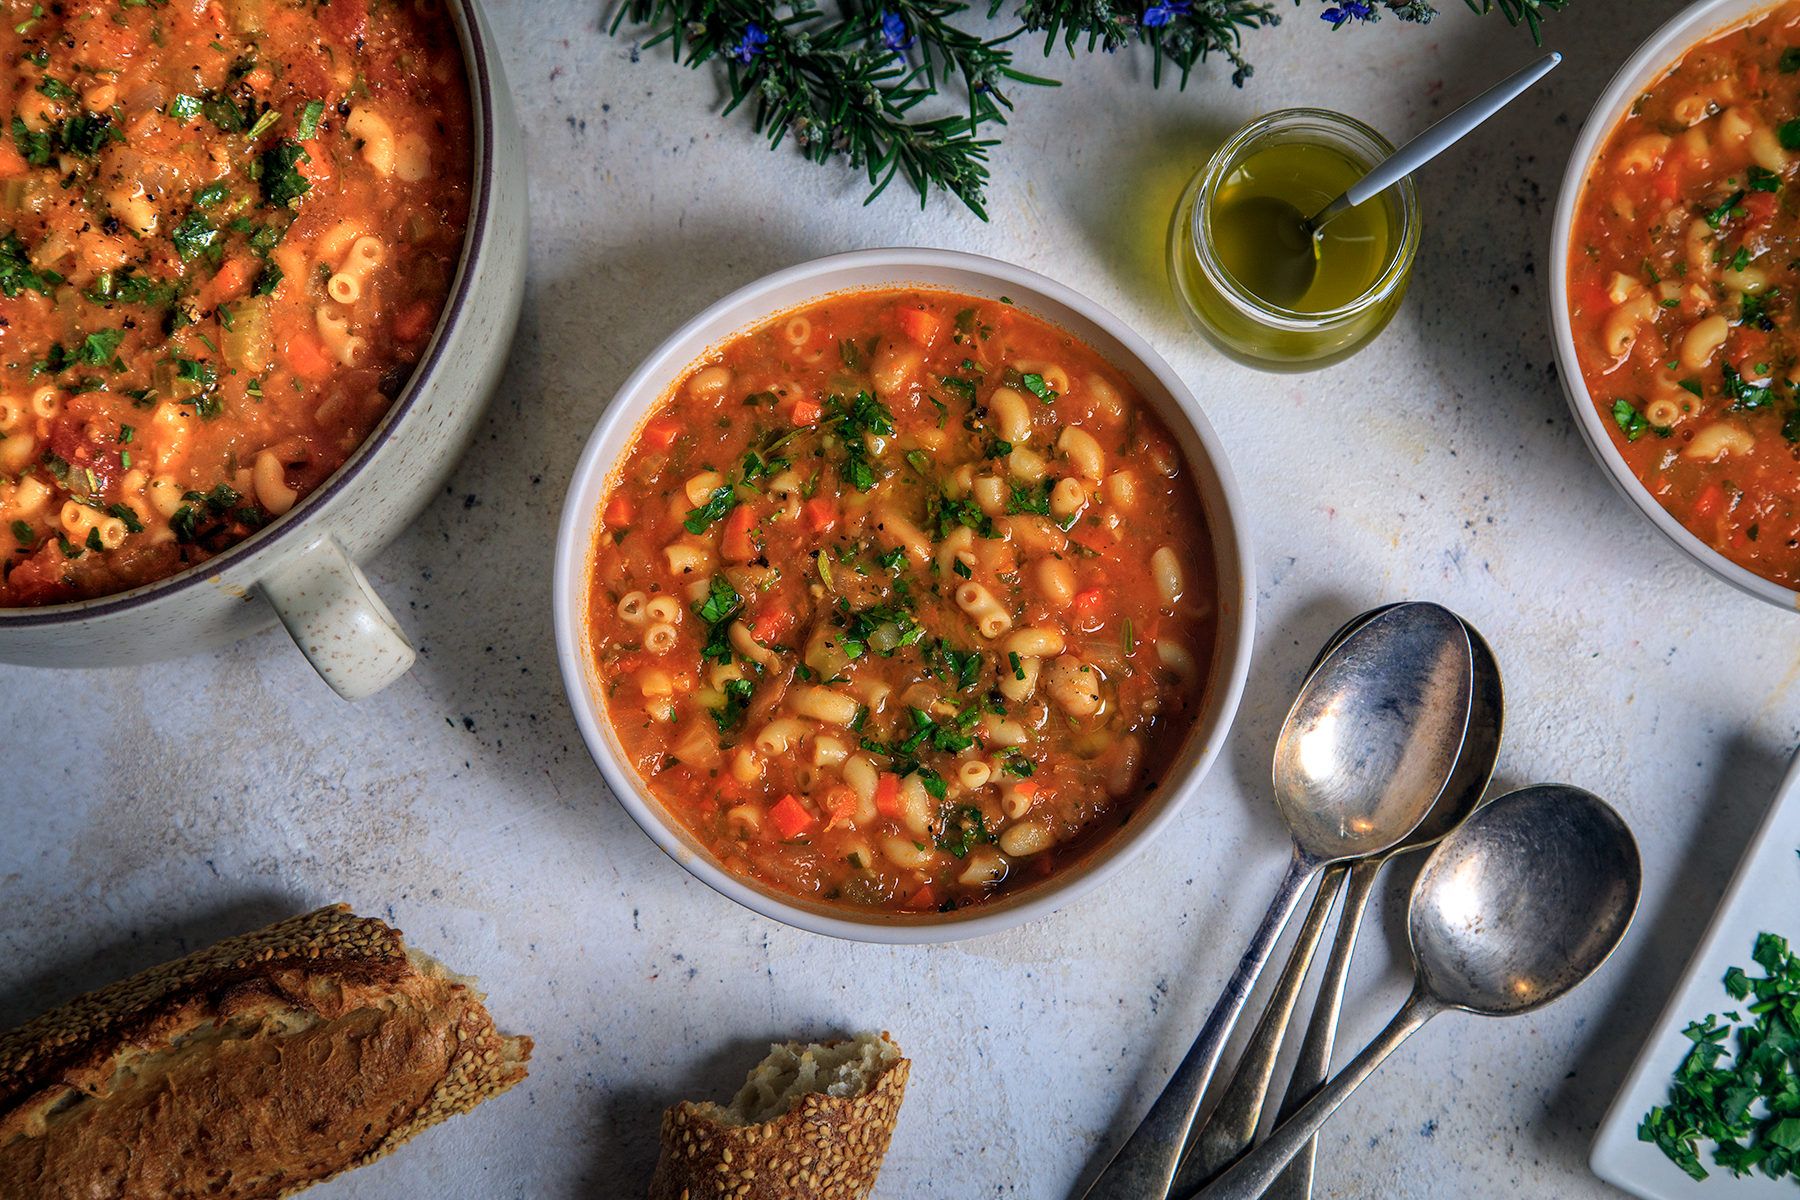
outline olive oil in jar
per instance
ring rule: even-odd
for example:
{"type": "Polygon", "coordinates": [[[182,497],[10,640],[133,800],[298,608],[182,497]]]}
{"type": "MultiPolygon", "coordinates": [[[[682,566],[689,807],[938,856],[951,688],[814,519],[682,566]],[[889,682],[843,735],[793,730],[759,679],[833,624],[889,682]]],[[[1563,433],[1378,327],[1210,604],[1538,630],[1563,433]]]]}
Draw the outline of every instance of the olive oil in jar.
{"type": "Polygon", "coordinates": [[[1321,229],[1316,264],[1304,262],[1304,234],[1294,225],[1283,231],[1276,223],[1277,208],[1310,218],[1395,149],[1384,137],[1358,120],[1326,110],[1291,108],[1251,121],[1225,142],[1190,183],[1170,221],[1167,262],[1176,299],[1192,325],[1227,356],[1257,369],[1280,372],[1310,371],[1343,360],[1377,336],[1400,306],[1421,233],[1416,190],[1410,178],[1334,218],[1321,229]],[[1293,270],[1297,256],[1315,272],[1295,285],[1293,270]]]}
{"type": "Polygon", "coordinates": [[[1393,232],[1390,208],[1376,199],[1341,212],[1314,235],[1314,268],[1311,284],[1297,300],[1282,297],[1280,280],[1274,276],[1281,259],[1296,255],[1290,239],[1301,230],[1276,228],[1286,209],[1294,222],[1318,213],[1364,175],[1367,170],[1332,145],[1297,142],[1271,146],[1248,157],[1227,176],[1210,210],[1211,239],[1220,263],[1245,289],[1273,305],[1313,315],[1349,305],[1376,283],[1387,264],[1393,232]]]}

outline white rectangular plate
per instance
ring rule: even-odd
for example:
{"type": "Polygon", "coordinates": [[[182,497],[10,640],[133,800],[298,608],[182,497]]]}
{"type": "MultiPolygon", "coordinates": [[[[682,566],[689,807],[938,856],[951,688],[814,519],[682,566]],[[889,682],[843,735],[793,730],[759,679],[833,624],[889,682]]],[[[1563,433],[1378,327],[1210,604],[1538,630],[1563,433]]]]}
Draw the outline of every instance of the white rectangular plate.
{"type": "Polygon", "coordinates": [[[1738,1178],[1711,1163],[1711,1143],[1700,1144],[1699,1157],[1710,1173],[1706,1180],[1693,1180],[1653,1143],[1638,1141],[1637,1125],[1652,1108],[1666,1103],[1674,1073],[1693,1046],[1681,1031],[1710,1014],[1745,1010],[1723,987],[1722,978],[1735,965],[1758,977],[1764,973],[1750,958],[1758,933],[1771,932],[1787,938],[1791,946],[1800,947],[1800,753],[1796,754],[1759,830],[1752,839],[1701,943],[1599,1128],[1589,1162],[1594,1173],[1606,1181],[1649,1200],[1760,1200],[1796,1200],[1800,1186],[1793,1177],[1775,1180],[1754,1172],[1738,1178]]]}

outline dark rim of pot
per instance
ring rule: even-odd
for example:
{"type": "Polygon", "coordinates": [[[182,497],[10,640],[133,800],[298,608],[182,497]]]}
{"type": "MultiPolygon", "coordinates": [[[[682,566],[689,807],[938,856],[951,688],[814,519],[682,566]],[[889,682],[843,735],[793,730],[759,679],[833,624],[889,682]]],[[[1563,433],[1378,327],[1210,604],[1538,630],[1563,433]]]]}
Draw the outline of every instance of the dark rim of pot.
{"type": "Polygon", "coordinates": [[[293,512],[213,557],[164,578],[115,595],[37,608],[0,608],[0,629],[55,625],[100,616],[112,616],[200,585],[241,559],[260,552],[303,527],[307,517],[349,486],[394,434],[429,381],[473,287],[475,265],[481,254],[494,188],[495,131],[492,80],[473,0],[453,0],[455,10],[463,15],[457,33],[462,40],[479,137],[474,194],[456,289],[447,301],[432,342],[382,422],[321,488],[307,496],[293,512]]]}

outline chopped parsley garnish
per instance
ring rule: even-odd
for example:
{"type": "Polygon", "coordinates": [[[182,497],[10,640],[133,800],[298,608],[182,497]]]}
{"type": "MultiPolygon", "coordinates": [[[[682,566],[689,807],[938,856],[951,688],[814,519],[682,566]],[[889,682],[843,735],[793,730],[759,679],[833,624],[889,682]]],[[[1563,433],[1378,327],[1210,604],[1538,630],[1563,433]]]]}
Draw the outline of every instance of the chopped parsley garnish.
{"type": "Polygon", "coordinates": [[[310,190],[310,183],[298,168],[300,163],[311,163],[311,157],[298,142],[282,139],[258,158],[258,172],[265,202],[272,207],[291,207],[310,190]]]}
{"type": "Polygon", "coordinates": [[[190,505],[184,504],[170,517],[170,528],[180,543],[192,543],[196,537],[197,511],[190,505]]]}
{"type": "Polygon", "coordinates": [[[0,240],[0,292],[10,299],[27,289],[50,295],[55,287],[62,283],[62,276],[53,271],[34,269],[25,246],[16,233],[9,233],[0,240]]]}
{"type": "Polygon", "coordinates": [[[1731,270],[1741,272],[1749,266],[1751,260],[1746,247],[1740,246],[1731,259],[1729,265],[1731,270]]]}
{"type": "Polygon", "coordinates": [[[848,456],[841,473],[844,480],[860,491],[871,490],[881,475],[869,461],[868,435],[887,436],[894,433],[893,413],[870,392],[863,391],[847,404],[842,396],[835,395],[828,397],[823,418],[833,423],[843,438],[848,456]]]}
{"type": "Polygon", "coordinates": [[[85,540],[85,544],[87,548],[96,552],[104,552],[105,548],[100,536],[97,526],[90,526],[85,540]]]}
{"type": "Polygon", "coordinates": [[[247,118],[245,111],[230,97],[216,92],[208,92],[198,103],[199,112],[212,122],[221,133],[229,134],[240,133],[245,129],[247,118]]]}
{"type": "Polygon", "coordinates": [[[71,87],[52,77],[46,76],[37,86],[36,90],[41,94],[53,100],[70,100],[79,98],[79,93],[71,87]]]}
{"type": "Polygon", "coordinates": [[[69,541],[65,534],[58,532],[56,536],[59,548],[66,559],[73,560],[80,558],[84,551],[69,541]]]}
{"type": "Polygon", "coordinates": [[[976,396],[976,385],[973,381],[957,377],[943,377],[940,381],[943,389],[966,403],[973,403],[976,396]]]}
{"type": "Polygon", "coordinates": [[[754,685],[747,679],[726,680],[722,688],[725,698],[724,706],[710,711],[721,732],[726,732],[733,728],[741,718],[754,691],[754,685]]]}
{"type": "Polygon", "coordinates": [[[1726,394],[1733,399],[1732,408],[1752,411],[1772,407],[1774,400],[1774,388],[1768,385],[1757,386],[1746,380],[1727,362],[1722,369],[1726,394]]]}
{"type": "Polygon", "coordinates": [[[726,621],[742,607],[742,599],[730,582],[723,574],[717,574],[711,580],[707,597],[695,606],[696,615],[710,624],[720,624],[726,621]]]}
{"type": "Polygon", "coordinates": [[[98,304],[127,303],[158,307],[164,307],[173,302],[179,285],[135,274],[129,267],[119,271],[104,271],[98,274],[86,294],[87,298],[98,304]]]}
{"type": "Polygon", "coordinates": [[[719,487],[712,492],[705,504],[689,511],[683,525],[692,534],[702,534],[712,522],[724,516],[739,504],[734,488],[727,484],[719,487]]]}
{"type": "Polygon", "coordinates": [[[194,210],[171,232],[170,237],[183,262],[192,261],[218,240],[220,234],[200,211],[194,210]]]}
{"type": "Polygon", "coordinates": [[[271,295],[277,288],[284,276],[283,270],[271,260],[264,265],[252,290],[252,295],[257,297],[271,295]]]}
{"type": "Polygon", "coordinates": [[[1050,515],[1049,498],[1051,483],[1046,479],[1028,488],[1013,483],[1006,510],[1011,514],[1030,513],[1046,516],[1050,515]]]}
{"type": "Polygon", "coordinates": [[[29,523],[21,519],[12,521],[11,529],[15,538],[19,545],[29,548],[33,546],[35,541],[34,531],[29,523]]]}
{"type": "Polygon", "coordinates": [[[952,571],[959,576],[966,579],[972,578],[972,571],[970,567],[961,557],[953,558],[952,565],[952,571]]]}
{"type": "Polygon", "coordinates": [[[1782,74],[1792,74],[1800,70],[1800,48],[1787,48],[1780,57],[1777,64],[1778,71],[1782,74]]]}
{"type": "Polygon", "coordinates": [[[301,112],[298,119],[296,132],[298,140],[305,141],[313,138],[324,113],[325,105],[322,100],[315,100],[308,103],[301,112]]]}
{"type": "Polygon", "coordinates": [[[1781,185],[1780,176],[1776,173],[1760,166],[1753,165],[1748,168],[1747,177],[1747,185],[1750,191],[1767,192],[1777,192],[1781,185]]]}
{"type": "Polygon", "coordinates": [[[1047,403],[1052,403],[1058,398],[1058,394],[1046,384],[1041,374],[1028,373],[1021,375],[1021,382],[1023,387],[1041,400],[1047,403]]]}
{"type": "Polygon", "coordinates": [[[194,196],[195,204],[201,207],[212,207],[229,198],[230,190],[228,186],[222,182],[216,182],[203,189],[194,196]]]}
{"type": "Polygon", "coordinates": [[[892,550],[877,557],[877,562],[883,569],[893,572],[903,569],[906,564],[906,553],[903,548],[897,547],[892,550]]]}
{"type": "Polygon", "coordinates": [[[204,504],[213,515],[223,514],[241,500],[241,495],[228,485],[222,482],[206,493],[191,491],[184,493],[183,500],[198,504],[204,504]]]}
{"type": "Polygon", "coordinates": [[[996,757],[1003,770],[1020,778],[1029,778],[1034,774],[1035,766],[1018,747],[1014,746],[1001,751],[996,757]]]}
{"type": "Polygon", "coordinates": [[[124,523],[128,532],[134,534],[143,532],[145,528],[134,509],[122,503],[114,503],[107,507],[106,512],[124,523]]]}
{"type": "MultiPolygon", "coordinates": [[[[1740,189],[1732,194],[1726,201],[1708,214],[1705,219],[1715,231],[1727,218],[1744,216],[1746,212],[1740,206],[1747,192],[1740,189]]],[[[1786,132],[1789,126],[1783,126],[1783,141],[1786,145],[1786,132]]],[[[1791,126],[1800,127],[1800,121],[1788,123],[1791,126]]],[[[1796,128],[1796,133],[1800,135],[1800,128],[1796,128]]]]}
{"type": "Polygon", "coordinates": [[[1744,295],[1740,304],[1739,323],[1761,329],[1766,332],[1775,330],[1775,324],[1769,313],[1769,308],[1779,300],[1779,289],[1770,289],[1761,293],[1744,295]]]}
{"type": "Polygon", "coordinates": [[[910,450],[905,455],[906,460],[921,477],[929,477],[932,463],[930,457],[920,450],[910,450]]]}
{"type": "Polygon", "coordinates": [[[1025,681],[1027,677],[1022,665],[1021,656],[1015,651],[1008,651],[1008,662],[1014,677],[1018,681],[1025,681]]]}
{"type": "Polygon", "coordinates": [[[1616,423],[1630,441],[1634,441],[1649,428],[1649,423],[1636,409],[1628,399],[1618,398],[1613,405],[1612,414],[1616,423]]]}
{"type": "Polygon", "coordinates": [[[1703,397],[1702,386],[1697,379],[1686,379],[1678,382],[1678,386],[1688,391],[1696,397],[1703,397]]]}
{"type": "Polygon", "coordinates": [[[989,843],[991,839],[981,810],[973,806],[961,806],[946,818],[943,830],[937,839],[937,845],[959,859],[964,858],[975,845],[989,843]]]}
{"type": "Polygon", "coordinates": [[[927,527],[935,527],[937,541],[949,535],[959,524],[972,528],[978,537],[993,538],[997,532],[992,520],[970,498],[952,499],[945,497],[933,497],[927,507],[927,527]]]}
{"type": "Polygon", "coordinates": [[[183,94],[176,94],[165,108],[165,114],[183,125],[191,122],[202,113],[202,102],[198,98],[183,94]]]}
{"type": "Polygon", "coordinates": [[[977,651],[959,652],[948,641],[940,641],[937,648],[938,656],[946,671],[949,682],[959,691],[968,690],[976,685],[981,666],[981,655],[977,651]]]}
{"type": "Polygon", "coordinates": [[[124,337],[125,330],[118,328],[107,328],[89,334],[78,349],[75,361],[80,365],[106,368],[116,372],[125,370],[125,365],[117,356],[117,350],[124,337]]]}
{"type": "Polygon", "coordinates": [[[1800,149],[1800,119],[1787,121],[1780,126],[1777,132],[1778,139],[1782,147],[1788,149],[1800,149]]]}
{"type": "Polygon", "coordinates": [[[1749,1000],[1747,1021],[1734,1011],[1690,1023],[1683,1033],[1694,1045],[1674,1074],[1667,1105],[1653,1107],[1638,1127],[1639,1140],[1653,1143],[1695,1180],[1709,1175],[1699,1159],[1698,1141],[1717,1143],[1711,1154],[1715,1164],[1741,1176],[1754,1168],[1774,1179],[1800,1172],[1800,1082],[1795,1078],[1800,1056],[1800,963],[1783,938],[1764,932],[1756,938],[1752,958],[1767,973],[1758,979],[1733,966],[1721,980],[1732,999],[1749,1000]],[[1735,1034],[1736,1055],[1726,1043],[1735,1034]]]}

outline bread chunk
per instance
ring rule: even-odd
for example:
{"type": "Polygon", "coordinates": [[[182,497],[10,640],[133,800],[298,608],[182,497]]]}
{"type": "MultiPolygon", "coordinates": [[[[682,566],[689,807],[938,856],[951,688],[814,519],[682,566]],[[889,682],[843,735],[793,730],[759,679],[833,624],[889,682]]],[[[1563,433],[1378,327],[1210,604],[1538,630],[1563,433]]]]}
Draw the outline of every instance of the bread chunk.
{"type": "Polygon", "coordinates": [[[274,1200],[381,1157],[423,1130],[524,1079],[531,1039],[500,1036],[472,983],[404,945],[399,931],[338,905],[276,923],[83,996],[0,1036],[0,1200],[132,1200],[203,1195],[238,1200],[274,1200]]]}
{"type": "Polygon", "coordinates": [[[661,1149],[649,1200],[860,1200],[868,1195],[878,1176],[904,1095],[911,1065],[888,1035],[864,1032],[844,1041],[805,1045],[795,1042],[772,1045],[770,1055],[751,1071],[744,1086],[727,1108],[712,1102],[683,1102],[666,1111],[661,1128],[661,1149]]]}

